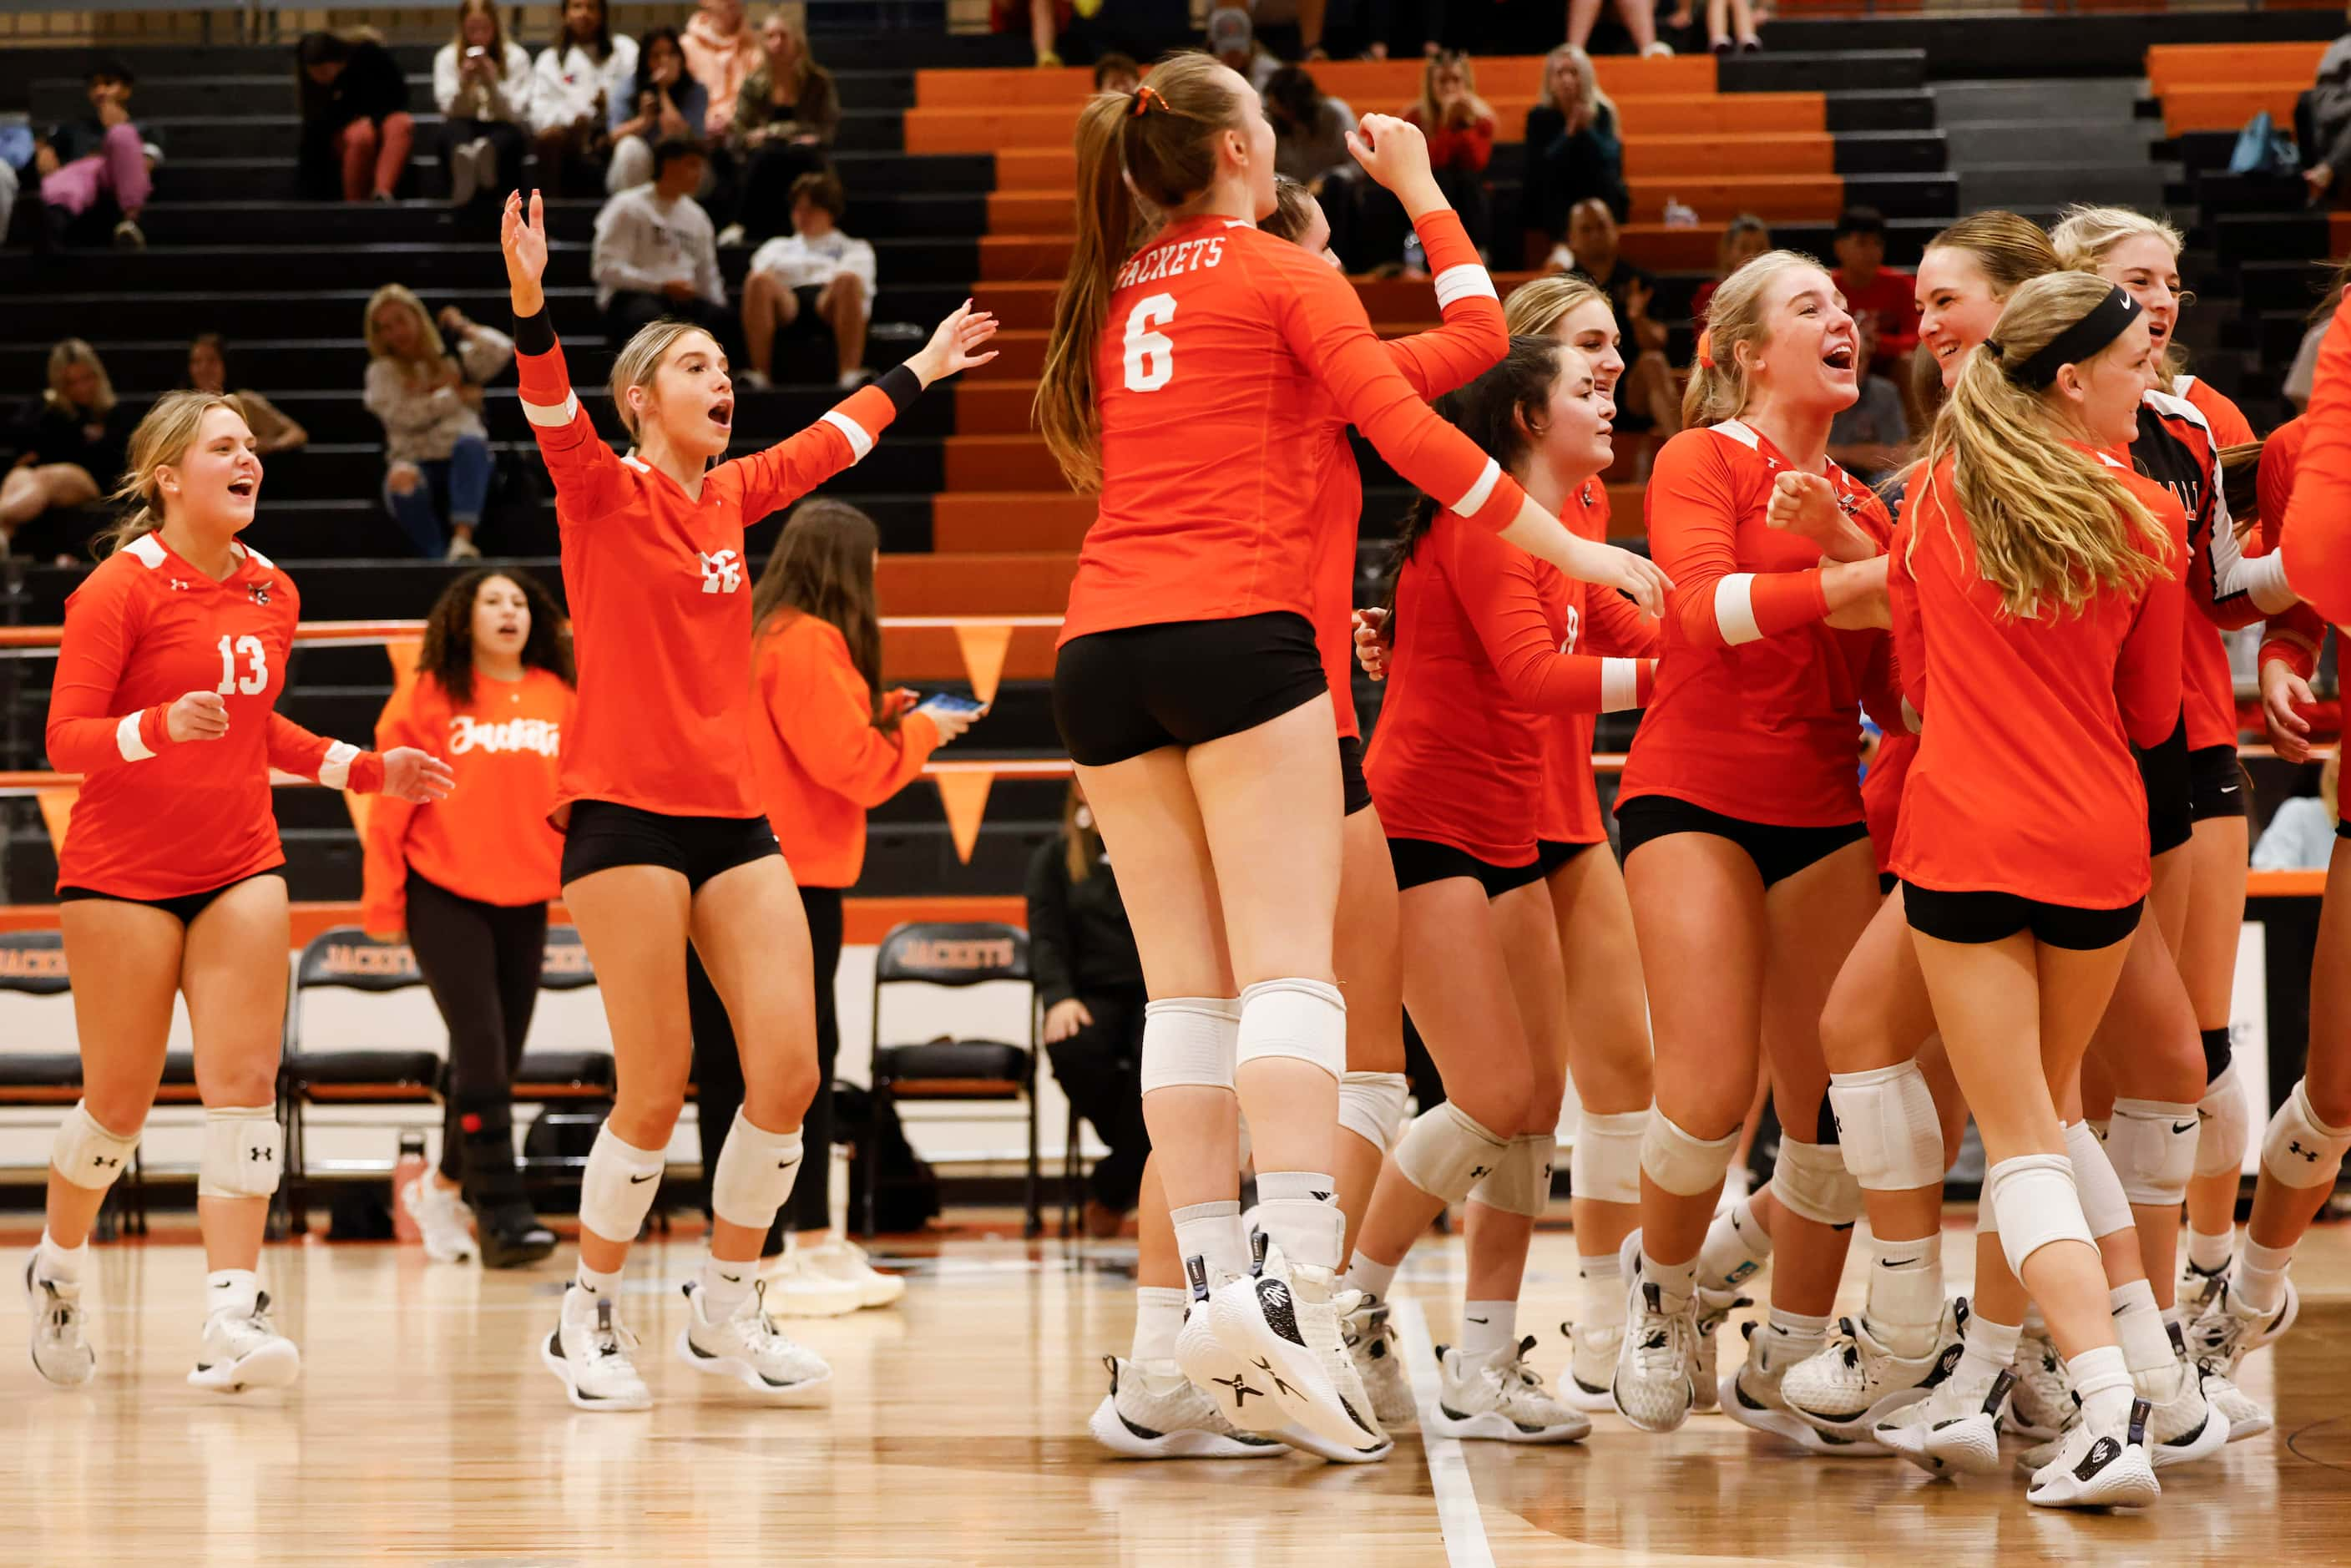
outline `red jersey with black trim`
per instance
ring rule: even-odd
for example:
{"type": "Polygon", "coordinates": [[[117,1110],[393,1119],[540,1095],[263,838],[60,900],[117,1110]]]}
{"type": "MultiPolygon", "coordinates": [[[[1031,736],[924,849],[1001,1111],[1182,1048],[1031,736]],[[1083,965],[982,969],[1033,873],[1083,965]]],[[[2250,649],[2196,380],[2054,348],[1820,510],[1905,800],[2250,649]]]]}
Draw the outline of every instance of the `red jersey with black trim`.
{"type": "Polygon", "coordinates": [[[2241,413],[2221,395],[2193,382],[2186,394],[2149,392],[2139,412],[2139,434],[2128,453],[2135,470],[2169,489],[2188,520],[2191,563],[2187,588],[2202,613],[2183,618],[2183,708],[2190,749],[2236,744],[2237,729],[2233,680],[2220,628],[2248,625],[2262,618],[2247,592],[2231,588],[2239,549],[2219,477],[2219,450],[2252,434],[2241,413]],[[2224,415],[2216,423],[2211,409],[2224,415]]]}
{"type": "MultiPolygon", "coordinates": [[[[2160,577],[2135,591],[2096,594],[2083,612],[2020,618],[2006,612],[1999,591],[1982,579],[1948,457],[1929,478],[1914,482],[1907,512],[1913,538],[1889,562],[1889,593],[1897,660],[1910,702],[1926,718],[1904,795],[1891,869],[1907,880],[1937,891],[1994,891],[2077,908],[2116,909],[2145,894],[2151,882],[2144,786],[2131,747],[2160,744],[2177,725],[2182,595],[2160,577]]],[[[2178,540],[2186,524],[2168,488],[2137,476],[2110,454],[2095,453],[2178,540]]],[[[2182,570],[2186,555],[2172,543],[2167,570],[2182,570]]]]}
{"type": "Polygon", "coordinates": [[[271,797],[271,768],[359,792],[380,791],[384,775],[380,755],[316,736],[275,712],[299,616],[299,596],[282,569],[240,543],[230,575],[217,582],[150,533],[131,541],[99,565],[68,599],[47,724],[46,749],[55,770],[84,775],[58,856],[58,883],[125,899],[158,900],[206,892],[284,864],[271,797]],[[217,692],[227,709],[228,733],[217,740],[173,743],[166,729],[169,707],[190,692],[217,692]]]}
{"type": "MultiPolygon", "coordinates": [[[[1777,476],[1793,465],[1766,437],[1741,421],[1681,432],[1659,451],[1645,497],[1652,557],[1676,581],[1665,619],[1656,689],[1630,748],[1618,800],[1660,794],[1738,820],[1782,826],[1835,826],[1863,820],[1856,772],[1865,673],[1880,632],[1830,630],[1820,548],[1764,520],[1777,476]]],[[[1824,473],[1847,514],[1882,544],[1892,533],[1885,506],[1867,486],[1828,460],[1824,473]]]]}
{"type": "MultiPolygon", "coordinates": [[[[1545,567],[1543,586],[1561,600],[1555,616],[1562,628],[1561,653],[1608,656],[1635,664],[1636,696],[1644,700],[1653,685],[1661,637],[1659,625],[1622,593],[1569,578],[1545,567]]],[[[1601,843],[1607,836],[1593,765],[1597,713],[1580,712],[1552,716],[1544,750],[1544,787],[1537,836],[1544,841],[1575,844],[1601,843]]],[[[1579,487],[1562,510],[1562,522],[1583,538],[1605,542],[1611,513],[1606,486],[1596,476],[1579,487]]]]}
{"type": "Polygon", "coordinates": [[[1330,445],[1320,407],[1356,426],[1405,480],[1491,532],[1510,525],[1524,503],[1521,489],[1468,439],[1433,413],[1374,334],[1352,283],[1322,259],[1240,221],[1205,215],[1171,224],[1125,264],[1116,278],[1094,367],[1102,479],[1097,516],[1083,543],[1060,641],[1124,627],[1290,612],[1314,622],[1316,545],[1331,521],[1315,505],[1330,445]]]}
{"type": "Polygon", "coordinates": [[[854,392],[807,429],[768,450],[711,468],[697,497],[634,456],[620,457],[603,442],[573,394],[559,345],[542,355],[517,351],[522,406],[554,483],[564,580],[578,658],[578,705],[564,750],[556,811],[563,821],[574,800],[599,800],[665,815],[752,819],[764,811],[748,739],[753,720],[751,577],[744,553],[744,528],[789,506],[864,456],[895,415],[890,395],[871,385],[854,392]]]}
{"type": "MultiPolygon", "coordinates": [[[[2276,429],[2264,443],[2257,468],[2256,480],[2264,553],[2276,553],[2295,486],[2298,465],[2309,427],[2305,417],[2297,417],[2276,429]]],[[[2256,668],[2274,659],[2283,661],[2305,682],[2314,677],[2328,625],[2316,609],[2306,602],[2302,602],[2269,618],[2256,668]]]]}

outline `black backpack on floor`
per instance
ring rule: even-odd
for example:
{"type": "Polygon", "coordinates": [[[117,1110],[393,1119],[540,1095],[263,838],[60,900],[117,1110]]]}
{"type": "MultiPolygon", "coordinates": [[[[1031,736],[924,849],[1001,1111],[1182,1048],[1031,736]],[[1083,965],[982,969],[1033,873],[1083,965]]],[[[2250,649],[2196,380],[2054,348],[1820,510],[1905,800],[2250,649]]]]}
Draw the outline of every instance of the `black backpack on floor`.
{"type": "Polygon", "coordinates": [[[878,1108],[871,1092],[862,1086],[837,1082],[834,1087],[835,1138],[852,1146],[849,1179],[848,1228],[854,1232],[864,1225],[867,1183],[872,1177],[865,1156],[869,1145],[874,1151],[879,1181],[875,1200],[875,1226],[883,1233],[917,1232],[940,1213],[939,1186],[935,1171],[913,1151],[894,1106],[878,1108]]]}

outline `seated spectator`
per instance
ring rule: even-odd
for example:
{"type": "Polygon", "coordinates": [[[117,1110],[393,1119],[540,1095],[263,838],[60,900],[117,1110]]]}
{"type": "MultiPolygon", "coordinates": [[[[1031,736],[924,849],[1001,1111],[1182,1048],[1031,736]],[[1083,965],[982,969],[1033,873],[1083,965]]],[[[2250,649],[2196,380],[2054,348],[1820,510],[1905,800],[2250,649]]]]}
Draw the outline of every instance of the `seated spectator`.
{"type": "Polygon", "coordinates": [[[364,403],[386,430],[383,502],[423,559],[472,559],[481,553],[474,538],[486,502],[494,466],[480,413],[479,387],[512,361],[514,343],[501,331],[471,322],[453,308],[443,312],[442,325],[457,344],[453,353],[417,296],[402,285],[385,285],[370,298],[365,337],[371,356],[365,382],[364,403]],[[447,492],[446,528],[435,501],[435,489],[447,492]]]}
{"type": "Polygon", "coordinates": [[[716,142],[724,138],[732,125],[740,89],[762,58],[759,39],[747,23],[743,0],[702,0],[695,16],[689,19],[682,38],[686,70],[705,89],[707,102],[703,123],[695,130],[697,138],[716,142]]]}
{"type": "Polygon", "coordinates": [[[1865,368],[1860,379],[1857,402],[1834,416],[1827,448],[1830,457],[1863,481],[1876,486],[1893,476],[1907,460],[1909,432],[1902,392],[1897,382],[1876,369],[1873,352],[1877,343],[1875,316],[1856,314],[1857,359],[1865,368]]]}
{"type": "Polygon", "coordinates": [[[116,246],[143,249],[146,239],[137,221],[152,193],[151,170],[162,152],[155,143],[144,138],[127,110],[136,80],[128,67],[108,61],[94,68],[85,80],[90,117],[59,124],[37,141],[33,166],[39,175],[48,226],[46,237],[62,237],[70,226],[98,207],[102,198],[110,198],[118,216],[111,232],[116,246]]]}
{"type": "Polygon", "coordinates": [[[862,364],[876,280],[876,257],[871,243],[847,235],[837,227],[846,202],[840,182],[828,172],[802,174],[792,187],[789,213],[793,234],[767,241],[753,256],[743,287],[742,319],[747,364],[742,380],[755,390],[766,387],[773,372],[773,344],[778,332],[829,330],[835,345],[840,387],[852,388],[871,376],[862,364]]]}
{"type": "Polygon", "coordinates": [[[1043,1038],[1053,1072],[1072,1107],[1091,1124],[1109,1151],[1091,1172],[1083,1220],[1089,1237],[1113,1238],[1134,1206],[1150,1145],[1141,1109],[1140,1060],[1146,997],[1140,959],[1108,854],[1080,786],[1073,780],[1066,797],[1061,831],[1036,851],[1027,873],[1028,925],[1038,999],[1045,1009],[1043,1038]]]}
{"type": "Polygon", "coordinates": [[[732,354],[738,340],[717,264],[713,225],[693,196],[706,171],[699,144],[681,138],[663,141],[654,150],[654,182],[610,198],[596,218],[590,270],[608,339],[616,347],[650,322],[667,317],[691,320],[705,329],[732,354]]]}
{"type": "Polygon", "coordinates": [[[1207,51],[1248,80],[1261,92],[1280,62],[1257,42],[1249,12],[1237,5],[1223,5],[1209,13],[1207,21],[1207,51]]]}
{"type": "Polygon", "coordinates": [[[1833,275],[1851,313],[1857,318],[1866,314],[1876,319],[1878,345],[1871,369],[1879,374],[1896,376],[1918,343],[1918,315],[1914,276],[1884,266],[1886,223],[1876,209],[1856,205],[1842,212],[1833,232],[1833,249],[1838,264],[1833,275]]]}
{"type": "MultiPolygon", "coordinates": [[[[1670,56],[1674,49],[1657,37],[1655,0],[1616,0],[1619,16],[1637,56],[1670,56]]],[[[1586,49],[1602,9],[1603,0],[1568,0],[1565,42],[1581,51],[1586,49]]],[[[1679,26],[1688,25],[1687,5],[1678,11],[1679,26]]]]}
{"type": "Polygon", "coordinates": [[[307,200],[393,201],[412,152],[413,131],[406,78],[395,57],[371,36],[318,31],[305,35],[298,47],[300,114],[299,190],[307,200]]]}
{"type": "Polygon", "coordinates": [[[1735,49],[1741,53],[1756,52],[1761,49],[1753,0],[1707,0],[1707,22],[1710,50],[1718,56],[1730,53],[1735,49]]]}
{"type": "Polygon", "coordinates": [[[1059,36],[1072,21],[1071,0],[989,0],[989,29],[991,33],[1014,33],[1025,26],[1029,34],[1035,65],[1040,68],[1055,68],[1064,64],[1057,49],[1059,36]]]}
{"type": "Polygon", "coordinates": [[[1745,263],[1772,249],[1772,237],[1765,221],[1750,214],[1740,214],[1729,222],[1719,243],[1717,269],[1714,277],[1700,285],[1692,297],[1691,316],[1698,327],[1704,328],[1710,301],[1722,282],[1745,263]]]}
{"type": "MultiPolygon", "coordinates": [[[[1358,215],[1364,201],[1359,169],[1346,141],[1357,120],[1353,110],[1341,99],[1324,95],[1311,74],[1301,66],[1284,66],[1270,77],[1263,93],[1263,110],[1276,134],[1276,172],[1319,197],[1332,226],[1332,248],[1343,256],[1358,256],[1358,215]]],[[[1382,257],[1364,253],[1366,262],[1382,257]]],[[[1383,230],[1383,237],[1393,231],[1390,225],[1383,230]]]]}
{"type": "Polygon", "coordinates": [[[2251,866],[2262,870],[2324,870],[2329,865],[2337,833],[2341,759],[2339,751],[2326,757],[2319,771],[2316,795],[2296,795],[2282,801],[2251,852],[2251,866]]]}
{"type": "Polygon", "coordinates": [[[462,0],[456,37],[437,53],[434,66],[434,99],[444,118],[443,156],[450,173],[452,206],[466,206],[478,196],[496,202],[520,186],[522,162],[531,114],[532,68],[527,52],[505,37],[495,0],[462,0]]]}
{"type": "Polygon", "coordinates": [[[604,0],[565,0],[560,37],[539,55],[533,72],[531,115],[541,185],[556,195],[585,194],[610,158],[615,109],[625,108],[637,68],[638,44],[632,37],[611,34],[604,0]]]}
{"type": "Polygon", "coordinates": [[[747,79],[737,99],[732,131],[734,147],[743,164],[739,221],[722,237],[725,243],[762,243],[784,231],[799,179],[827,167],[828,150],[839,127],[840,110],[833,75],[813,58],[803,26],[779,8],[770,13],[760,29],[765,60],[747,79]]]}
{"type": "Polygon", "coordinates": [[[1625,181],[1619,119],[1614,104],[1600,88],[1591,57],[1576,45],[1562,45],[1546,57],[1541,99],[1527,112],[1524,130],[1525,162],[1522,221],[1527,235],[1525,254],[1529,266],[1535,266],[1565,235],[1568,212],[1580,201],[1594,198],[1604,201],[1620,223],[1629,214],[1629,193],[1625,181]]]}
{"type": "Polygon", "coordinates": [[[2336,189],[2346,170],[2351,170],[2351,32],[2346,32],[2327,47],[2316,68],[2313,87],[2298,96],[2294,113],[2295,141],[2304,165],[2303,174],[2312,204],[2332,201],[2338,204],[2349,191],[2336,189]]]}
{"type": "Polygon", "coordinates": [[[649,183],[654,176],[653,146],[664,140],[697,141],[707,112],[707,90],[684,69],[684,57],[679,35],[674,27],[658,26],[647,31],[641,39],[636,72],[623,100],[613,104],[612,152],[606,178],[607,193],[615,194],[649,183]]]}
{"type": "Polygon", "coordinates": [[[1623,355],[1628,363],[1617,388],[1615,426],[1620,431],[1650,432],[1662,440],[1680,429],[1678,385],[1665,355],[1668,329],[1648,314],[1656,284],[1654,276],[1620,256],[1617,223],[1604,203],[1591,197],[1577,204],[1570,214],[1568,243],[1574,257],[1574,268],[1607,294],[1614,311],[1623,355]]]}
{"type": "Polygon", "coordinates": [[[1497,126],[1493,111],[1475,91],[1474,72],[1468,56],[1447,50],[1429,57],[1424,69],[1420,99],[1404,111],[1404,119],[1420,128],[1426,138],[1430,165],[1439,188],[1460,215],[1471,238],[1484,252],[1491,229],[1484,174],[1491,158],[1497,126]]]}
{"type": "Polygon", "coordinates": [[[68,338],[52,347],[47,364],[47,390],[19,434],[13,465],[0,479],[0,556],[5,556],[16,533],[46,512],[90,505],[122,479],[136,412],[119,403],[99,357],[86,340],[68,338]]]}
{"type": "MultiPolygon", "coordinates": [[[[263,394],[249,389],[239,389],[235,394],[243,407],[246,423],[256,438],[257,450],[263,456],[299,449],[307,444],[308,434],[301,425],[275,407],[263,394]]],[[[187,376],[190,388],[214,395],[229,395],[224,341],[219,334],[204,333],[195,338],[190,346],[187,376]]]]}
{"type": "Polygon", "coordinates": [[[1141,68],[1134,58],[1123,53],[1113,52],[1102,55],[1093,65],[1093,90],[1097,93],[1130,94],[1139,87],[1142,79],[1141,68]]]}

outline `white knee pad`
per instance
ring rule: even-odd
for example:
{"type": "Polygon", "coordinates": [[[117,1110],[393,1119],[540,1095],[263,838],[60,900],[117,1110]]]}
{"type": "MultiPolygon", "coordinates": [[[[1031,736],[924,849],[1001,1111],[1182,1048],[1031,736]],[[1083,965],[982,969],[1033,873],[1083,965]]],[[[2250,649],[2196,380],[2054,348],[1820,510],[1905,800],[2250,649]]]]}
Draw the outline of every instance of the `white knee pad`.
{"type": "Polygon", "coordinates": [[[2250,1106],[2246,1092],[2237,1080],[2232,1062],[2210,1082],[2198,1108],[2200,1124],[2196,1148],[2195,1175],[2201,1177],[2241,1172],[2250,1141],[2250,1106]]]}
{"type": "Polygon", "coordinates": [[[650,1209],[665,1167],[665,1151],[639,1149],[621,1139],[606,1123],[600,1128],[583,1169],[579,1215],[582,1228],[611,1242],[634,1242],[650,1209]]]}
{"type": "Polygon", "coordinates": [[[2064,1130],[2077,1201],[2094,1239],[2131,1229],[2136,1223],[2129,1203],[2105,1148],[2092,1125],[2085,1122],[2067,1124],[2064,1130]]]}
{"type": "Polygon", "coordinates": [[[715,1217],[731,1225],[766,1231],[789,1197],[801,1164],[803,1145],[799,1130],[781,1134],[758,1128],[738,1109],[722,1146],[716,1171],[710,1176],[710,1201],[715,1217]]]}
{"type": "Polygon", "coordinates": [[[2262,1144],[2262,1168],[2288,1187],[2307,1187],[2333,1184],[2346,1151],[2351,1151],[2351,1129],[2330,1127],[2316,1117],[2304,1080],[2299,1082],[2269,1123],[2262,1144]]]}
{"type": "Polygon", "coordinates": [[[1927,1080],[1915,1060],[1890,1067],[1832,1076],[1828,1092],[1845,1165],[1862,1190],[1907,1191],[1941,1184],[1947,1164],[1938,1113],[1927,1080]]]}
{"type": "Polygon", "coordinates": [[[1572,1196],[1598,1202],[1631,1205],[1639,1203],[1643,1139],[1651,1116],[1648,1111],[1600,1114],[1582,1111],[1569,1160],[1572,1196]]]}
{"type": "Polygon", "coordinates": [[[1141,1086],[1144,1095],[1159,1088],[1190,1086],[1232,1089],[1235,1080],[1236,1051],[1239,1028],[1239,1003],[1233,998],[1176,998],[1147,1002],[1139,1064],[1141,1086]]]}
{"type": "Polygon", "coordinates": [[[1770,1188],[1780,1205],[1797,1216],[1819,1224],[1840,1228],[1855,1224],[1862,1213],[1861,1186],[1847,1167],[1840,1146],[1802,1143],[1782,1134],[1770,1188]]]}
{"type": "Polygon", "coordinates": [[[1411,1121],[1398,1141],[1394,1156],[1399,1171],[1417,1190],[1452,1204],[1466,1198],[1476,1185],[1500,1166],[1509,1147],[1507,1141],[1497,1136],[1447,1101],[1411,1121]]]}
{"type": "Polygon", "coordinates": [[[2022,1280],[2026,1260],[2039,1249],[2055,1241],[2075,1241],[2095,1248],[2075,1185],[2074,1168],[2065,1155],[2032,1155],[2001,1161],[1990,1169],[1984,1187],[1988,1206],[1995,1212],[2003,1253],[2012,1271],[2022,1280]]]}
{"type": "Polygon", "coordinates": [[[1345,1007],[1338,988],[1326,982],[1294,977],[1268,980],[1243,988],[1236,1065],[1267,1058],[1289,1058],[1320,1067],[1337,1081],[1345,1071],[1345,1007]]]}
{"type": "Polygon", "coordinates": [[[2134,1205],[2175,1206],[2182,1203],[2196,1165],[2199,1136],[2199,1117],[2196,1105],[2119,1097],[2115,1102],[2105,1147],[2127,1200],[2134,1205]]]}
{"type": "Polygon", "coordinates": [[[1351,1071],[1343,1074],[1339,1087],[1338,1117],[1340,1125],[1384,1155],[1394,1148],[1404,1118],[1409,1085],[1405,1074],[1351,1071]]]}
{"type": "Polygon", "coordinates": [[[252,1107],[207,1107],[199,1169],[198,1194],[203,1197],[224,1198],[267,1197],[277,1189],[282,1171],[282,1132],[273,1106],[252,1107]]]}
{"type": "Polygon", "coordinates": [[[1539,1218],[1548,1205],[1556,1151],[1555,1134],[1523,1134],[1511,1140],[1505,1150],[1500,1164],[1472,1188],[1470,1197],[1492,1209],[1539,1218]]]}
{"type": "Polygon", "coordinates": [[[57,1128],[52,1148],[52,1166],[67,1182],[89,1190],[102,1191],[110,1186],[128,1167],[140,1141],[137,1133],[127,1138],[116,1135],[96,1121],[87,1110],[86,1102],[78,1102],[57,1128]]]}
{"type": "Polygon", "coordinates": [[[1640,1169],[1663,1190],[1682,1197],[1703,1195],[1720,1184],[1735,1155],[1739,1137],[1737,1127],[1719,1139],[1709,1141],[1695,1138],[1654,1107],[1648,1114],[1640,1152],[1640,1169]]]}

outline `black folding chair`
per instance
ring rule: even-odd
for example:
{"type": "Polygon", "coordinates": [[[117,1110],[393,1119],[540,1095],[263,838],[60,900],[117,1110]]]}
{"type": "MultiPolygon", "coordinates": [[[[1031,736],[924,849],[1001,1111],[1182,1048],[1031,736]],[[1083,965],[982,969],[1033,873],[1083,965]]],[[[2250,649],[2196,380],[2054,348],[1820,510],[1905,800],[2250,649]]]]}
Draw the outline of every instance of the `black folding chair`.
{"type": "Polygon", "coordinates": [[[439,1052],[413,1043],[365,1044],[311,1049],[302,1043],[305,993],[326,988],[383,995],[425,984],[407,943],[381,941],[355,925],[327,929],[305,946],[299,957],[288,999],[280,1076],[282,1117],[287,1127],[286,1201],[290,1221],[298,1234],[306,1224],[309,1184],[304,1109],[312,1104],[431,1103],[437,1100],[444,1063],[439,1052]]]}

